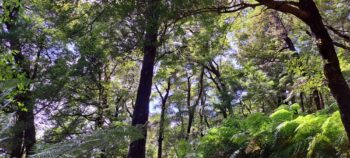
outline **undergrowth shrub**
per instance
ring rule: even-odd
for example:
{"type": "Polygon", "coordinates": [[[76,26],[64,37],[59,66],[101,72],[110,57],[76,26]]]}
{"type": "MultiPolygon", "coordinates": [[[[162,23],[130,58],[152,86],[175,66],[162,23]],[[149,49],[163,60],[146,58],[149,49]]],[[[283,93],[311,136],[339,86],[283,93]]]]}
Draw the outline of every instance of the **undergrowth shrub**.
{"type": "Polygon", "coordinates": [[[257,157],[276,158],[301,158],[299,157],[313,158],[350,157],[347,137],[336,105],[332,105],[314,114],[303,114],[298,110],[300,106],[297,103],[290,106],[285,105],[281,106],[269,116],[261,113],[252,114],[245,118],[231,118],[225,121],[223,125],[210,129],[207,135],[202,138],[197,153],[202,157],[208,158],[215,157],[253,158],[257,157]]]}

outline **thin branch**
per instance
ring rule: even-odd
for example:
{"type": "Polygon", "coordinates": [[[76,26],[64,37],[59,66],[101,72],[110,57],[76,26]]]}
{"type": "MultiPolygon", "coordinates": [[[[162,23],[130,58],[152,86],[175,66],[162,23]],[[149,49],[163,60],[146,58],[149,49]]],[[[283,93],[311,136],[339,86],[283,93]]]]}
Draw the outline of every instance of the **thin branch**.
{"type": "Polygon", "coordinates": [[[223,13],[232,13],[248,8],[255,8],[255,7],[263,5],[259,3],[257,4],[241,3],[239,4],[235,4],[231,6],[227,6],[211,7],[203,8],[195,10],[191,10],[187,11],[181,15],[174,21],[177,21],[183,18],[200,14],[205,13],[213,12],[217,12],[218,14],[223,13]]]}
{"type": "Polygon", "coordinates": [[[156,90],[161,98],[161,99],[163,102],[164,98],[162,94],[157,85],[156,83],[155,86],[156,90]]]}
{"type": "Polygon", "coordinates": [[[199,13],[211,12],[216,11],[218,13],[231,13],[239,11],[249,7],[254,8],[261,5],[262,4],[252,4],[242,3],[240,4],[235,5],[228,7],[223,6],[221,7],[214,7],[204,8],[201,10],[196,11],[199,13]]]}
{"type": "Polygon", "coordinates": [[[198,91],[199,92],[196,102],[195,100],[194,108],[198,105],[203,93],[203,85],[204,71],[204,67],[202,67],[202,68],[199,81],[199,85],[200,87],[198,91]]]}
{"type": "Polygon", "coordinates": [[[334,45],[341,48],[348,50],[350,50],[350,47],[345,45],[338,42],[333,42],[334,45]]]}
{"type": "Polygon", "coordinates": [[[341,33],[341,31],[336,29],[333,27],[329,25],[326,25],[326,29],[327,28],[333,32],[333,33],[342,38],[347,42],[350,43],[350,36],[349,36],[345,34],[341,33]]]}

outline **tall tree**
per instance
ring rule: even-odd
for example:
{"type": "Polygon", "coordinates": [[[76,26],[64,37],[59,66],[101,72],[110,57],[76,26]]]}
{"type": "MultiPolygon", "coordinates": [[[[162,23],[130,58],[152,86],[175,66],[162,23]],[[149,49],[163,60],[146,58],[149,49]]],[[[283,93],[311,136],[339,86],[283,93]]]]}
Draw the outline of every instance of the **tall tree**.
{"type": "Polygon", "coordinates": [[[192,80],[191,81],[192,74],[190,75],[189,76],[187,72],[187,98],[188,116],[188,121],[186,135],[185,139],[189,139],[191,133],[191,129],[195,118],[195,115],[196,109],[199,104],[203,94],[203,88],[204,68],[202,67],[200,71],[198,87],[198,95],[193,104],[191,104],[191,88],[192,88],[191,84],[192,80]]]}
{"type": "Polygon", "coordinates": [[[160,158],[162,157],[162,149],[164,137],[164,127],[166,111],[166,104],[170,93],[171,83],[171,78],[170,76],[167,80],[165,92],[164,97],[157,85],[155,85],[155,87],[161,99],[161,110],[159,126],[158,137],[158,144],[157,157],[160,158]]]}
{"type": "Polygon", "coordinates": [[[344,78],[340,68],[339,61],[335,50],[333,41],[328,32],[324,24],[318,8],[313,0],[301,0],[298,2],[278,1],[262,0],[256,0],[260,3],[268,7],[269,9],[273,9],[281,12],[286,13],[292,14],[297,17],[309,26],[316,39],[318,50],[324,61],[324,73],[328,81],[328,85],[333,95],[338,103],[341,114],[342,121],[346,131],[349,138],[350,136],[350,89],[347,83],[344,78]]]}
{"type": "Polygon", "coordinates": [[[128,157],[131,158],[144,158],[146,150],[145,149],[146,145],[147,131],[147,126],[149,111],[149,105],[152,86],[152,82],[154,66],[157,52],[158,42],[158,31],[160,23],[159,18],[160,0],[146,0],[145,3],[146,10],[145,13],[145,22],[146,26],[145,31],[146,33],[144,38],[143,47],[143,52],[144,56],[143,58],[140,79],[139,85],[137,93],[135,106],[133,114],[132,123],[133,126],[139,126],[144,138],[133,142],[130,145],[128,157]]]}
{"type": "MultiPolygon", "coordinates": [[[[13,136],[11,153],[11,157],[16,157],[18,158],[29,155],[33,153],[33,147],[36,141],[35,138],[34,113],[34,103],[31,97],[31,93],[29,84],[31,80],[35,78],[36,72],[31,72],[29,61],[24,55],[22,51],[22,46],[20,39],[20,25],[19,21],[21,6],[22,1],[4,1],[3,6],[5,12],[8,17],[5,17],[5,24],[7,31],[11,34],[7,40],[10,45],[10,50],[21,73],[23,73],[28,83],[24,83],[24,88],[17,87],[22,90],[14,97],[15,101],[14,102],[17,106],[15,122],[13,129],[13,136]]],[[[41,55],[39,53],[38,57],[41,55]]]]}

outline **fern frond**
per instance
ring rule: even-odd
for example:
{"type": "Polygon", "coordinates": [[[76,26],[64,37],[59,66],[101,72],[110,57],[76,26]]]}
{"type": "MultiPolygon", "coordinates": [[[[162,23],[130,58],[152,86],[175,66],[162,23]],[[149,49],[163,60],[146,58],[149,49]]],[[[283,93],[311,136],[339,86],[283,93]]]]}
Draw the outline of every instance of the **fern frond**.
{"type": "Polygon", "coordinates": [[[139,139],[143,137],[139,130],[131,126],[120,126],[112,128],[99,130],[89,135],[81,136],[75,139],[69,140],[55,144],[42,144],[36,146],[36,154],[30,157],[37,158],[41,158],[70,157],[77,157],[77,156],[90,154],[91,155],[96,155],[100,154],[102,150],[117,150],[118,146],[121,145],[129,144],[129,141],[139,139]]]}

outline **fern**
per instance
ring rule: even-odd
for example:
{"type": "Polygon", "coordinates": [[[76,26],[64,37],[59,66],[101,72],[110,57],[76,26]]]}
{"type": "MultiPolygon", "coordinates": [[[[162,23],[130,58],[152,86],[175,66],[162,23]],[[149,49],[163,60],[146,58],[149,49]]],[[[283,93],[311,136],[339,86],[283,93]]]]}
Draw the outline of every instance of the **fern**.
{"type": "Polygon", "coordinates": [[[114,128],[104,129],[96,131],[89,135],[81,136],[75,139],[69,140],[54,144],[40,144],[36,146],[36,154],[31,157],[35,158],[39,158],[72,157],[76,157],[84,155],[85,157],[89,155],[93,156],[100,155],[103,149],[107,154],[116,155],[120,154],[113,152],[118,152],[118,146],[125,146],[130,140],[134,140],[142,138],[142,134],[135,128],[131,126],[118,126],[114,128]]]}
{"type": "Polygon", "coordinates": [[[347,140],[348,140],[346,133],[341,121],[339,112],[335,112],[325,121],[321,128],[322,130],[322,134],[330,143],[333,146],[340,152],[347,152],[348,148],[348,144],[347,140]]]}
{"type": "Polygon", "coordinates": [[[274,112],[269,117],[261,113],[252,114],[245,119],[237,118],[230,118],[221,127],[212,128],[206,136],[201,139],[199,151],[204,157],[229,157],[227,155],[243,157],[260,157],[279,158],[283,157],[290,158],[296,158],[305,157],[309,158],[348,157],[350,156],[347,137],[338,111],[332,112],[335,109],[329,106],[329,108],[315,114],[303,115],[298,116],[299,112],[295,111],[299,109],[299,104],[294,104],[290,106],[283,105],[274,112]]]}
{"type": "Polygon", "coordinates": [[[294,130],[296,130],[296,134],[294,137],[295,141],[301,141],[309,138],[310,137],[314,137],[316,134],[321,132],[321,127],[325,120],[326,120],[326,116],[322,115],[320,116],[308,115],[304,117],[304,121],[294,130]]]}
{"type": "Polygon", "coordinates": [[[270,117],[274,123],[278,125],[279,124],[285,121],[289,121],[289,120],[293,119],[293,113],[285,109],[281,109],[279,110],[278,110],[270,115],[270,117]]]}
{"type": "Polygon", "coordinates": [[[313,157],[322,158],[327,158],[338,157],[337,154],[338,153],[334,147],[335,146],[332,146],[328,138],[321,134],[317,134],[312,140],[308,148],[308,150],[307,157],[309,158],[313,157]]]}
{"type": "Polygon", "coordinates": [[[296,113],[300,113],[301,111],[300,105],[297,103],[293,103],[295,104],[290,105],[289,109],[296,113]]]}
{"type": "Polygon", "coordinates": [[[252,114],[246,118],[243,122],[244,128],[245,128],[244,131],[247,131],[253,135],[258,135],[259,133],[264,131],[268,129],[270,124],[270,119],[268,117],[261,113],[254,113],[256,114],[252,114]]]}

